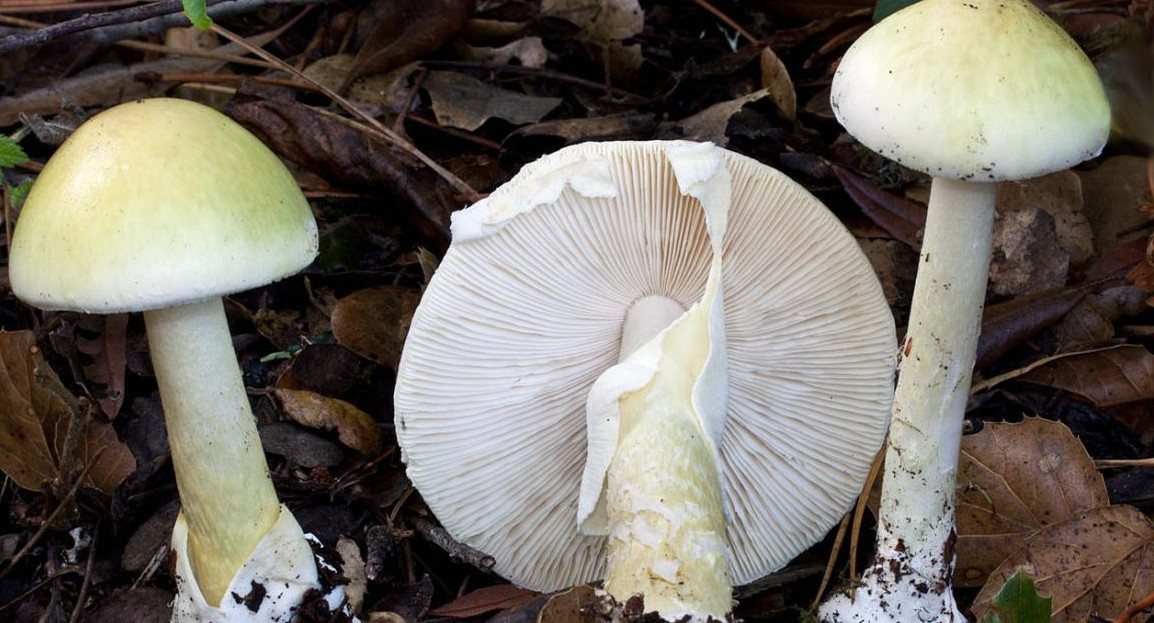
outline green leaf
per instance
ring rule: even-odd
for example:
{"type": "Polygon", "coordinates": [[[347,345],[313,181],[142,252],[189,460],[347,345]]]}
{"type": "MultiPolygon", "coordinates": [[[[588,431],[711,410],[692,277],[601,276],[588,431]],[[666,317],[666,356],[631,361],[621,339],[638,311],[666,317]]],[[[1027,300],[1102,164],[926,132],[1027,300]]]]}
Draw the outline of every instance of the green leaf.
{"type": "Polygon", "coordinates": [[[1025,573],[1020,568],[1003,586],[991,602],[990,609],[980,623],[1050,623],[1052,610],[1052,597],[1039,597],[1036,591],[1034,581],[1025,573]]]}
{"type": "Polygon", "coordinates": [[[5,135],[0,135],[0,168],[9,168],[23,163],[28,161],[28,157],[16,141],[5,135]]]}
{"type": "Polygon", "coordinates": [[[9,187],[9,199],[12,207],[16,209],[20,209],[32,186],[32,180],[27,180],[14,187],[9,187]]]}
{"type": "Polygon", "coordinates": [[[919,1],[920,0],[878,0],[876,4],[872,19],[875,23],[902,9],[919,1]]]}
{"type": "Polygon", "coordinates": [[[185,14],[196,28],[202,30],[208,30],[212,25],[212,20],[207,16],[206,9],[206,0],[182,0],[182,6],[185,14]]]}

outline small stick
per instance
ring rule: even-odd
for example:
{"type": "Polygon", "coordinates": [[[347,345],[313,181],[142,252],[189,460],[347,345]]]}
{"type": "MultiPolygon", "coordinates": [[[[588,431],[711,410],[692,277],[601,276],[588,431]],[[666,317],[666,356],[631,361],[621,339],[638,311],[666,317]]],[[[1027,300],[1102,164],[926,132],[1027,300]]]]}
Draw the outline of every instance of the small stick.
{"type": "Polygon", "coordinates": [[[1111,623],[1130,623],[1135,616],[1142,613],[1148,609],[1154,606],[1154,593],[1152,593],[1130,606],[1118,617],[1111,623]]]}
{"type": "Polygon", "coordinates": [[[431,543],[441,548],[453,558],[471,565],[483,571],[490,572],[495,564],[494,558],[453,539],[444,528],[437,526],[426,520],[419,517],[412,517],[410,521],[417,533],[431,543]]]}

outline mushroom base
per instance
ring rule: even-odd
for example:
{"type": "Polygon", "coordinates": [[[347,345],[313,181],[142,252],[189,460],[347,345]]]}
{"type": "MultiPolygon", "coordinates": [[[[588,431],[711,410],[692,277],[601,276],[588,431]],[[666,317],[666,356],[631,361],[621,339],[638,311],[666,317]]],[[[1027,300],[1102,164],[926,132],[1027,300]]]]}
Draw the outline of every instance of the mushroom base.
{"type": "MultiPolygon", "coordinates": [[[[175,573],[177,584],[177,595],[173,605],[172,623],[195,623],[209,621],[216,623],[269,623],[291,621],[308,591],[320,588],[316,560],[306,537],[290,511],[281,505],[277,520],[233,577],[219,606],[210,605],[202,592],[192,568],[189,553],[189,529],[184,514],[179,515],[173,531],[172,548],[175,555],[175,573]]],[[[331,596],[325,596],[333,611],[344,602],[343,587],[337,587],[331,596]]]]}

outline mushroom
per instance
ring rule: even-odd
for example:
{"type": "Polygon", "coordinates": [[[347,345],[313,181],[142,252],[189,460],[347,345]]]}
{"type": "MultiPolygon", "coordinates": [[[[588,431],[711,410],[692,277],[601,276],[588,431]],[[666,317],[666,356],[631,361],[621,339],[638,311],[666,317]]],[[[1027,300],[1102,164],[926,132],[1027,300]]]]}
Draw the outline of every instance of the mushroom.
{"type": "Polygon", "coordinates": [[[494,558],[496,571],[518,585],[544,591],[605,578],[607,591],[621,601],[642,593],[646,609],[666,617],[723,618],[732,608],[731,589],[777,569],[824,535],[849,507],[882,440],[891,399],[895,344],[893,321],[875,276],[850,234],[812,195],[772,168],[709,144],[658,142],[582,143],[532,162],[488,198],[453,215],[453,241],[413,317],[396,379],[396,431],[410,478],[451,536],[494,558]]]}
{"type": "Polygon", "coordinates": [[[890,427],[875,558],[854,595],[835,595],[820,609],[824,621],[964,621],[952,596],[955,482],[962,424],[971,382],[990,258],[996,182],[1035,177],[1074,165],[1100,153],[1109,132],[1109,107],[1093,65],[1064,31],[1025,0],[924,0],[889,16],[862,35],[845,54],[834,76],[830,102],[841,124],[865,146],[902,164],[933,176],[927,219],[890,427]]]}
{"type": "Polygon", "coordinates": [[[239,125],[209,107],[178,99],[150,99],[120,105],[98,114],[79,127],[47,163],[26,200],[12,243],[9,268],[12,287],[18,298],[38,308],[96,313],[144,311],[151,356],[164,407],[169,441],[182,508],[174,533],[179,593],[174,608],[174,621],[282,621],[308,589],[318,585],[312,550],[291,513],[277,501],[226,323],[222,296],[266,284],[299,271],[317,254],[317,230],[309,206],[286,168],[272,152],[239,125]],[[256,613],[243,600],[256,581],[268,592],[256,613]]]}

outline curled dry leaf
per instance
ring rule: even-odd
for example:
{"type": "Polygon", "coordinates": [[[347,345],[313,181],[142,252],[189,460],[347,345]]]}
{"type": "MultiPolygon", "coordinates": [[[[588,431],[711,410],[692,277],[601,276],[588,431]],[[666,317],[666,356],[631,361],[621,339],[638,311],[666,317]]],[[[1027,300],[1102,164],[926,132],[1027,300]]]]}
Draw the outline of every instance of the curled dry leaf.
{"type": "Polygon", "coordinates": [[[642,32],[644,24],[644,14],[637,0],[543,0],[541,4],[541,14],[565,19],[581,28],[579,38],[599,49],[606,65],[614,76],[629,74],[636,70],[642,62],[640,44],[626,45],[622,41],[642,32]]]}
{"type": "Polygon", "coordinates": [[[795,89],[787,69],[783,62],[769,46],[762,50],[760,57],[761,81],[762,87],[766,89],[782,117],[791,122],[796,121],[797,98],[795,89]]]}
{"type": "MultiPolygon", "coordinates": [[[[987,612],[993,594],[1020,568],[1036,579],[1038,593],[1053,597],[1053,623],[1084,623],[1095,616],[1109,620],[1118,616],[1135,600],[1154,592],[1154,525],[1140,511],[1128,506],[1112,506],[1087,511],[1068,521],[1048,526],[1024,541],[1021,547],[994,571],[974,602],[972,611],[980,619],[987,612]]],[[[1152,619],[1146,614],[1140,614],[1130,621],[1141,623],[1152,619]]]]}
{"type": "Polygon", "coordinates": [[[457,72],[441,71],[431,71],[424,80],[423,87],[429,94],[434,113],[440,123],[470,131],[478,129],[489,119],[497,118],[518,126],[538,122],[562,103],[561,98],[532,96],[495,87],[476,79],[457,72]]]}
{"type": "MultiPolygon", "coordinates": [[[[0,469],[21,487],[40,492],[46,482],[58,477],[58,470],[69,423],[74,420],[80,407],[39,353],[33,334],[27,331],[0,332],[0,469]]],[[[135,460],[128,448],[117,439],[115,431],[106,423],[89,421],[78,450],[83,463],[88,471],[87,482],[109,493],[135,469],[135,460]]]]}
{"type": "Polygon", "coordinates": [[[341,443],[367,456],[372,457],[380,454],[383,448],[381,434],[376,424],[368,415],[351,404],[341,400],[326,397],[308,390],[276,389],[274,393],[281,403],[285,413],[291,420],[308,427],[327,430],[335,430],[341,443]]]}
{"type": "Polygon", "coordinates": [[[398,365],[403,344],[420,297],[415,291],[395,286],[379,286],[358,291],[338,301],[331,316],[331,324],[334,335],[341,344],[364,357],[394,368],[398,365]]]}
{"type": "Polygon", "coordinates": [[[429,614],[433,616],[455,618],[467,618],[474,617],[487,613],[519,606],[540,597],[540,593],[508,584],[499,584],[492,586],[479,588],[459,597],[440,607],[430,610],[429,614]]]}
{"type": "Polygon", "coordinates": [[[1122,345],[1116,347],[1078,353],[1072,353],[1056,357],[1018,377],[1021,381],[1064,390],[1080,396],[1101,408],[1154,398],[1154,356],[1140,345],[1122,345]]]}
{"type": "Polygon", "coordinates": [[[116,417],[123,403],[126,362],[126,332],[129,314],[113,314],[100,316],[86,316],[81,320],[98,324],[99,336],[91,339],[77,338],[77,349],[92,358],[92,363],[84,367],[84,374],[88,380],[103,386],[103,397],[96,399],[103,412],[110,420],[116,417]]]}
{"type": "Polygon", "coordinates": [[[455,36],[463,28],[474,8],[475,0],[378,0],[365,15],[372,20],[370,33],[358,52],[351,69],[342,86],[342,90],[359,77],[371,74],[386,72],[425,57],[438,49],[455,36]]]}
{"type": "Polygon", "coordinates": [[[548,52],[540,37],[533,36],[519,39],[498,47],[477,47],[465,46],[463,52],[463,60],[496,64],[501,65],[506,64],[515,59],[521,66],[533,68],[543,68],[548,58],[548,52]]]}
{"type": "Polygon", "coordinates": [[[1007,557],[1015,552],[1024,539],[1046,526],[1068,520],[1083,512],[1108,505],[1109,501],[1103,480],[1083,446],[1064,424],[1038,418],[1030,418],[1018,424],[988,423],[980,433],[963,437],[959,467],[957,510],[958,537],[955,585],[963,587],[981,586],[992,571],[1007,557]]]}

